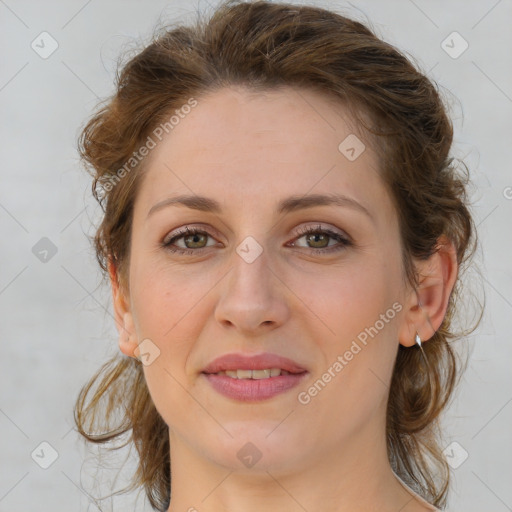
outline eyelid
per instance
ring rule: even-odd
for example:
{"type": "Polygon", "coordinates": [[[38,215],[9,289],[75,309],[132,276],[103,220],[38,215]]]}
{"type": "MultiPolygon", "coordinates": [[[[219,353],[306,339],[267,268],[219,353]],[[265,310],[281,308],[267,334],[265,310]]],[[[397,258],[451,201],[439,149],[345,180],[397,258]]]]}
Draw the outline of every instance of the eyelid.
{"type": "MultiPolygon", "coordinates": [[[[315,223],[297,228],[291,243],[287,241],[287,246],[290,247],[305,249],[311,253],[324,254],[326,255],[332,252],[340,251],[345,248],[354,244],[350,236],[337,228],[333,228],[328,226],[323,226],[320,222],[315,223]],[[300,246],[295,245],[297,240],[309,234],[318,232],[326,234],[332,239],[336,240],[339,243],[332,245],[328,245],[323,248],[319,248],[300,246]]],[[[165,236],[161,244],[162,247],[172,252],[185,254],[200,253],[204,250],[213,247],[214,244],[199,248],[192,248],[172,247],[171,241],[175,240],[179,240],[188,235],[200,233],[212,238],[216,237],[209,232],[209,229],[217,233],[212,227],[199,224],[192,224],[178,228],[165,236]]]]}
{"type": "Polygon", "coordinates": [[[323,225],[317,221],[316,223],[305,225],[307,226],[300,226],[297,230],[296,236],[302,236],[306,234],[313,233],[319,231],[329,233],[338,236],[347,240],[347,241],[351,241],[351,237],[344,231],[337,228],[332,227],[329,225],[323,225]]]}
{"type": "Polygon", "coordinates": [[[300,230],[293,239],[291,243],[291,247],[303,249],[310,253],[324,255],[326,256],[330,254],[340,252],[345,249],[354,245],[354,244],[350,236],[343,231],[326,226],[322,226],[319,222],[314,225],[309,225],[300,229],[300,230]],[[314,234],[319,233],[325,234],[332,240],[338,242],[332,245],[328,245],[322,248],[317,248],[297,245],[297,241],[310,234],[314,234]]]}
{"type": "Polygon", "coordinates": [[[167,243],[174,238],[179,237],[185,236],[188,234],[194,234],[194,232],[198,232],[206,234],[211,237],[222,238],[218,232],[212,226],[204,224],[189,224],[184,226],[177,228],[168,233],[163,239],[162,243],[167,243]]]}

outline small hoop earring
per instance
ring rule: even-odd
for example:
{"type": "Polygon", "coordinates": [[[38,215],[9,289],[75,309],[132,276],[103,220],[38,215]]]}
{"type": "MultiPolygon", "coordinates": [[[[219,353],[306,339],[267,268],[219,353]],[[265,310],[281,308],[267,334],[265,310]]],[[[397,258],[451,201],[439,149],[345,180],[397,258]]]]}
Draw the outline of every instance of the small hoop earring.
{"type": "Polygon", "coordinates": [[[415,342],[420,348],[420,349],[422,348],[422,344],[421,339],[418,333],[416,333],[415,338],[415,342]]]}

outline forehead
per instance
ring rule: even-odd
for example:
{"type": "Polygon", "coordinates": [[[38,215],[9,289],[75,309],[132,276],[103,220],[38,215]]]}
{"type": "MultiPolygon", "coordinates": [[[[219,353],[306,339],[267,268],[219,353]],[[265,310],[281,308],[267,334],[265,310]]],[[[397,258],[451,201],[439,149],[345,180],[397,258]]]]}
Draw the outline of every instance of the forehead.
{"type": "Polygon", "coordinates": [[[179,117],[179,121],[157,143],[144,163],[145,175],[138,193],[137,203],[142,204],[146,210],[154,203],[174,194],[195,194],[215,197],[221,203],[238,201],[240,206],[269,207],[285,196],[337,192],[352,197],[370,208],[376,203],[382,216],[392,205],[379,175],[377,158],[346,109],[338,102],[316,91],[287,87],[260,93],[240,87],[230,87],[217,90],[196,98],[197,104],[179,117]]]}

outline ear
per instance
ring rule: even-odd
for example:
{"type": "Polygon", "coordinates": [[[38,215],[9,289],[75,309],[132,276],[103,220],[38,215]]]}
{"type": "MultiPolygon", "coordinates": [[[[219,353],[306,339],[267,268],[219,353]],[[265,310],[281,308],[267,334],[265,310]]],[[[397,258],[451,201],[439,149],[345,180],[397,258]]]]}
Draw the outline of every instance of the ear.
{"type": "Polygon", "coordinates": [[[121,286],[118,277],[117,269],[111,258],[109,258],[108,264],[112,293],[115,320],[119,336],[118,344],[121,352],[128,356],[136,358],[134,351],[137,347],[137,340],[133,318],[129,303],[126,298],[124,291],[121,286]]]}
{"type": "Polygon", "coordinates": [[[440,327],[445,316],[450,296],[457,278],[458,268],[456,250],[453,244],[445,235],[438,239],[437,251],[427,260],[416,263],[419,274],[419,280],[418,289],[410,291],[406,300],[404,321],[400,327],[399,336],[400,343],[405,346],[411,346],[415,344],[415,334],[419,335],[422,342],[431,338],[440,327]]]}

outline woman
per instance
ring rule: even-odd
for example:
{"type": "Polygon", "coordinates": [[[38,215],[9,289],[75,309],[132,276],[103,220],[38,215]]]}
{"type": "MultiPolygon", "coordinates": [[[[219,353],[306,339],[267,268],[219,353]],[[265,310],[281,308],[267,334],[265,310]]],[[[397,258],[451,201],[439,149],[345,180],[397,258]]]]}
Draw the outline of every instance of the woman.
{"type": "Polygon", "coordinates": [[[209,20],[165,32],[123,67],[115,96],[88,123],[81,136],[81,155],[93,170],[93,193],[105,209],[95,240],[98,261],[111,283],[120,354],[104,365],[78,396],[75,417],[80,434],[93,443],[115,442],[128,432],[141,458],[132,484],[144,487],[153,509],[170,512],[235,510],[414,511],[438,510],[446,505],[449,475],[438,430],[439,417],[451,396],[461,370],[449,342],[461,271],[473,252],[476,239],[462,178],[449,157],[453,130],[435,86],[398,51],[361,24],[324,9],[280,3],[223,3],[209,20]]]}

